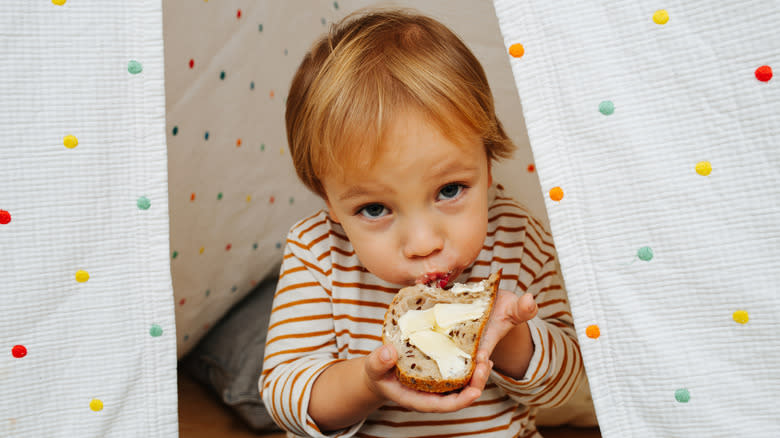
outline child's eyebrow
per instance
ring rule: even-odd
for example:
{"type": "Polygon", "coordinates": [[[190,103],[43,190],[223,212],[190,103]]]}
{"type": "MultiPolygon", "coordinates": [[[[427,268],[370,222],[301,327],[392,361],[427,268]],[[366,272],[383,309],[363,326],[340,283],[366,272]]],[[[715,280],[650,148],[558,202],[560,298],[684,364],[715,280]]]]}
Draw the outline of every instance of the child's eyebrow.
{"type": "Polygon", "coordinates": [[[436,166],[430,176],[431,179],[438,179],[454,174],[456,175],[469,173],[470,174],[479,172],[479,167],[474,165],[470,163],[451,162],[446,164],[445,166],[436,166]]]}
{"type": "Polygon", "coordinates": [[[371,196],[376,194],[376,192],[369,190],[364,187],[358,186],[352,186],[338,197],[340,201],[345,201],[354,198],[365,196],[371,196]]]}

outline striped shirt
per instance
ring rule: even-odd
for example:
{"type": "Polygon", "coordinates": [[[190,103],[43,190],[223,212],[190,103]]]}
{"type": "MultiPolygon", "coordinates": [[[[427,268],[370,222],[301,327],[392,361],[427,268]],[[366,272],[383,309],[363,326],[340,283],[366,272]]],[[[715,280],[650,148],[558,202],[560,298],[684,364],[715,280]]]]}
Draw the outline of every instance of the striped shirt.
{"type": "Polygon", "coordinates": [[[263,370],[258,384],[265,406],[277,424],[288,431],[288,436],[427,437],[539,437],[534,420],[538,408],[559,406],[573,394],[584,371],[567,299],[557,265],[552,236],[523,206],[503,194],[500,186],[490,188],[488,232],[482,249],[474,264],[457,278],[457,282],[480,281],[501,268],[503,272],[500,288],[521,294],[527,291],[534,295],[539,308],[537,316],[528,322],[535,350],[523,380],[516,380],[493,370],[481,397],[468,407],[453,413],[418,413],[389,401],[356,425],[327,435],[322,433],[307,412],[313,382],[324,369],[335,362],[367,355],[382,345],[381,331],[385,312],[400,286],[385,282],[369,272],[362,266],[342,228],[330,219],[325,210],[296,223],[289,232],[269,325],[263,370]]]}

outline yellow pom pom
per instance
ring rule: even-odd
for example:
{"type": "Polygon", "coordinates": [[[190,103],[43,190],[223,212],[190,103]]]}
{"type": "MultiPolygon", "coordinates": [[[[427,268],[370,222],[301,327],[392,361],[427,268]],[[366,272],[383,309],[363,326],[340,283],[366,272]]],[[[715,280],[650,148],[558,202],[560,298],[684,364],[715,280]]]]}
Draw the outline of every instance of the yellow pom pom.
{"type": "Polygon", "coordinates": [[[653,20],[656,24],[663,25],[667,23],[669,19],[669,15],[667,11],[665,10],[658,10],[654,13],[653,18],[653,20]]]}
{"type": "Polygon", "coordinates": [[[703,176],[707,176],[711,173],[712,169],[711,163],[707,161],[704,161],[697,163],[695,169],[698,174],[703,176]]]}
{"type": "Polygon", "coordinates": [[[69,149],[72,149],[78,146],[78,140],[75,136],[71,135],[68,135],[64,137],[63,142],[64,146],[69,149]]]}
{"type": "Polygon", "coordinates": [[[88,281],[90,277],[87,271],[81,270],[80,270],[76,272],[75,277],[76,281],[82,283],[88,281]]]}
{"type": "Polygon", "coordinates": [[[101,400],[97,399],[92,399],[94,400],[91,400],[89,405],[91,410],[95,411],[96,412],[101,411],[103,408],[103,403],[101,400]]]}
{"type": "Polygon", "coordinates": [[[747,311],[743,310],[738,310],[733,313],[733,318],[735,322],[742,324],[746,324],[749,320],[749,316],[747,311]]]}

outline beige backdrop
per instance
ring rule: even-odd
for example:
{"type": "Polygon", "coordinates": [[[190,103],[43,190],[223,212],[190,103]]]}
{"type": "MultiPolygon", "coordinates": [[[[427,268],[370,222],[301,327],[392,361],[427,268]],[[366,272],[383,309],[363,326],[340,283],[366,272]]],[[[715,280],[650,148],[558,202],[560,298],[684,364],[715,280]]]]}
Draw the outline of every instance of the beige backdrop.
{"type": "Polygon", "coordinates": [[[252,286],[279,267],[284,237],[291,224],[323,205],[297,181],[286,147],[284,124],[285,99],[292,75],[309,47],[332,23],[356,9],[369,6],[409,6],[440,19],[462,37],[485,67],[501,121],[519,148],[514,158],[495,167],[495,178],[547,223],[547,218],[537,175],[527,167],[534,162],[529,146],[520,103],[493,5],[490,0],[364,1],[357,0],[260,2],[252,0],[164,1],[164,16],[171,223],[171,261],[176,307],[179,356],[187,352],[229,308],[251,290],[252,286]]]}

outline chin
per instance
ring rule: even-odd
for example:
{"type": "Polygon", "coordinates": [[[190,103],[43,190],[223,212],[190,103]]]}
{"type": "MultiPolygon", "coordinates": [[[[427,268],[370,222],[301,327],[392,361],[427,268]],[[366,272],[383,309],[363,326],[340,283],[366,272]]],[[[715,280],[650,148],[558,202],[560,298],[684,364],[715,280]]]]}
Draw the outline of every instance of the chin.
{"type": "Polygon", "coordinates": [[[392,272],[394,273],[382,272],[383,271],[368,269],[371,273],[380,279],[386,282],[402,286],[410,286],[415,284],[415,278],[410,277],[404,273],[392,272]]]}

